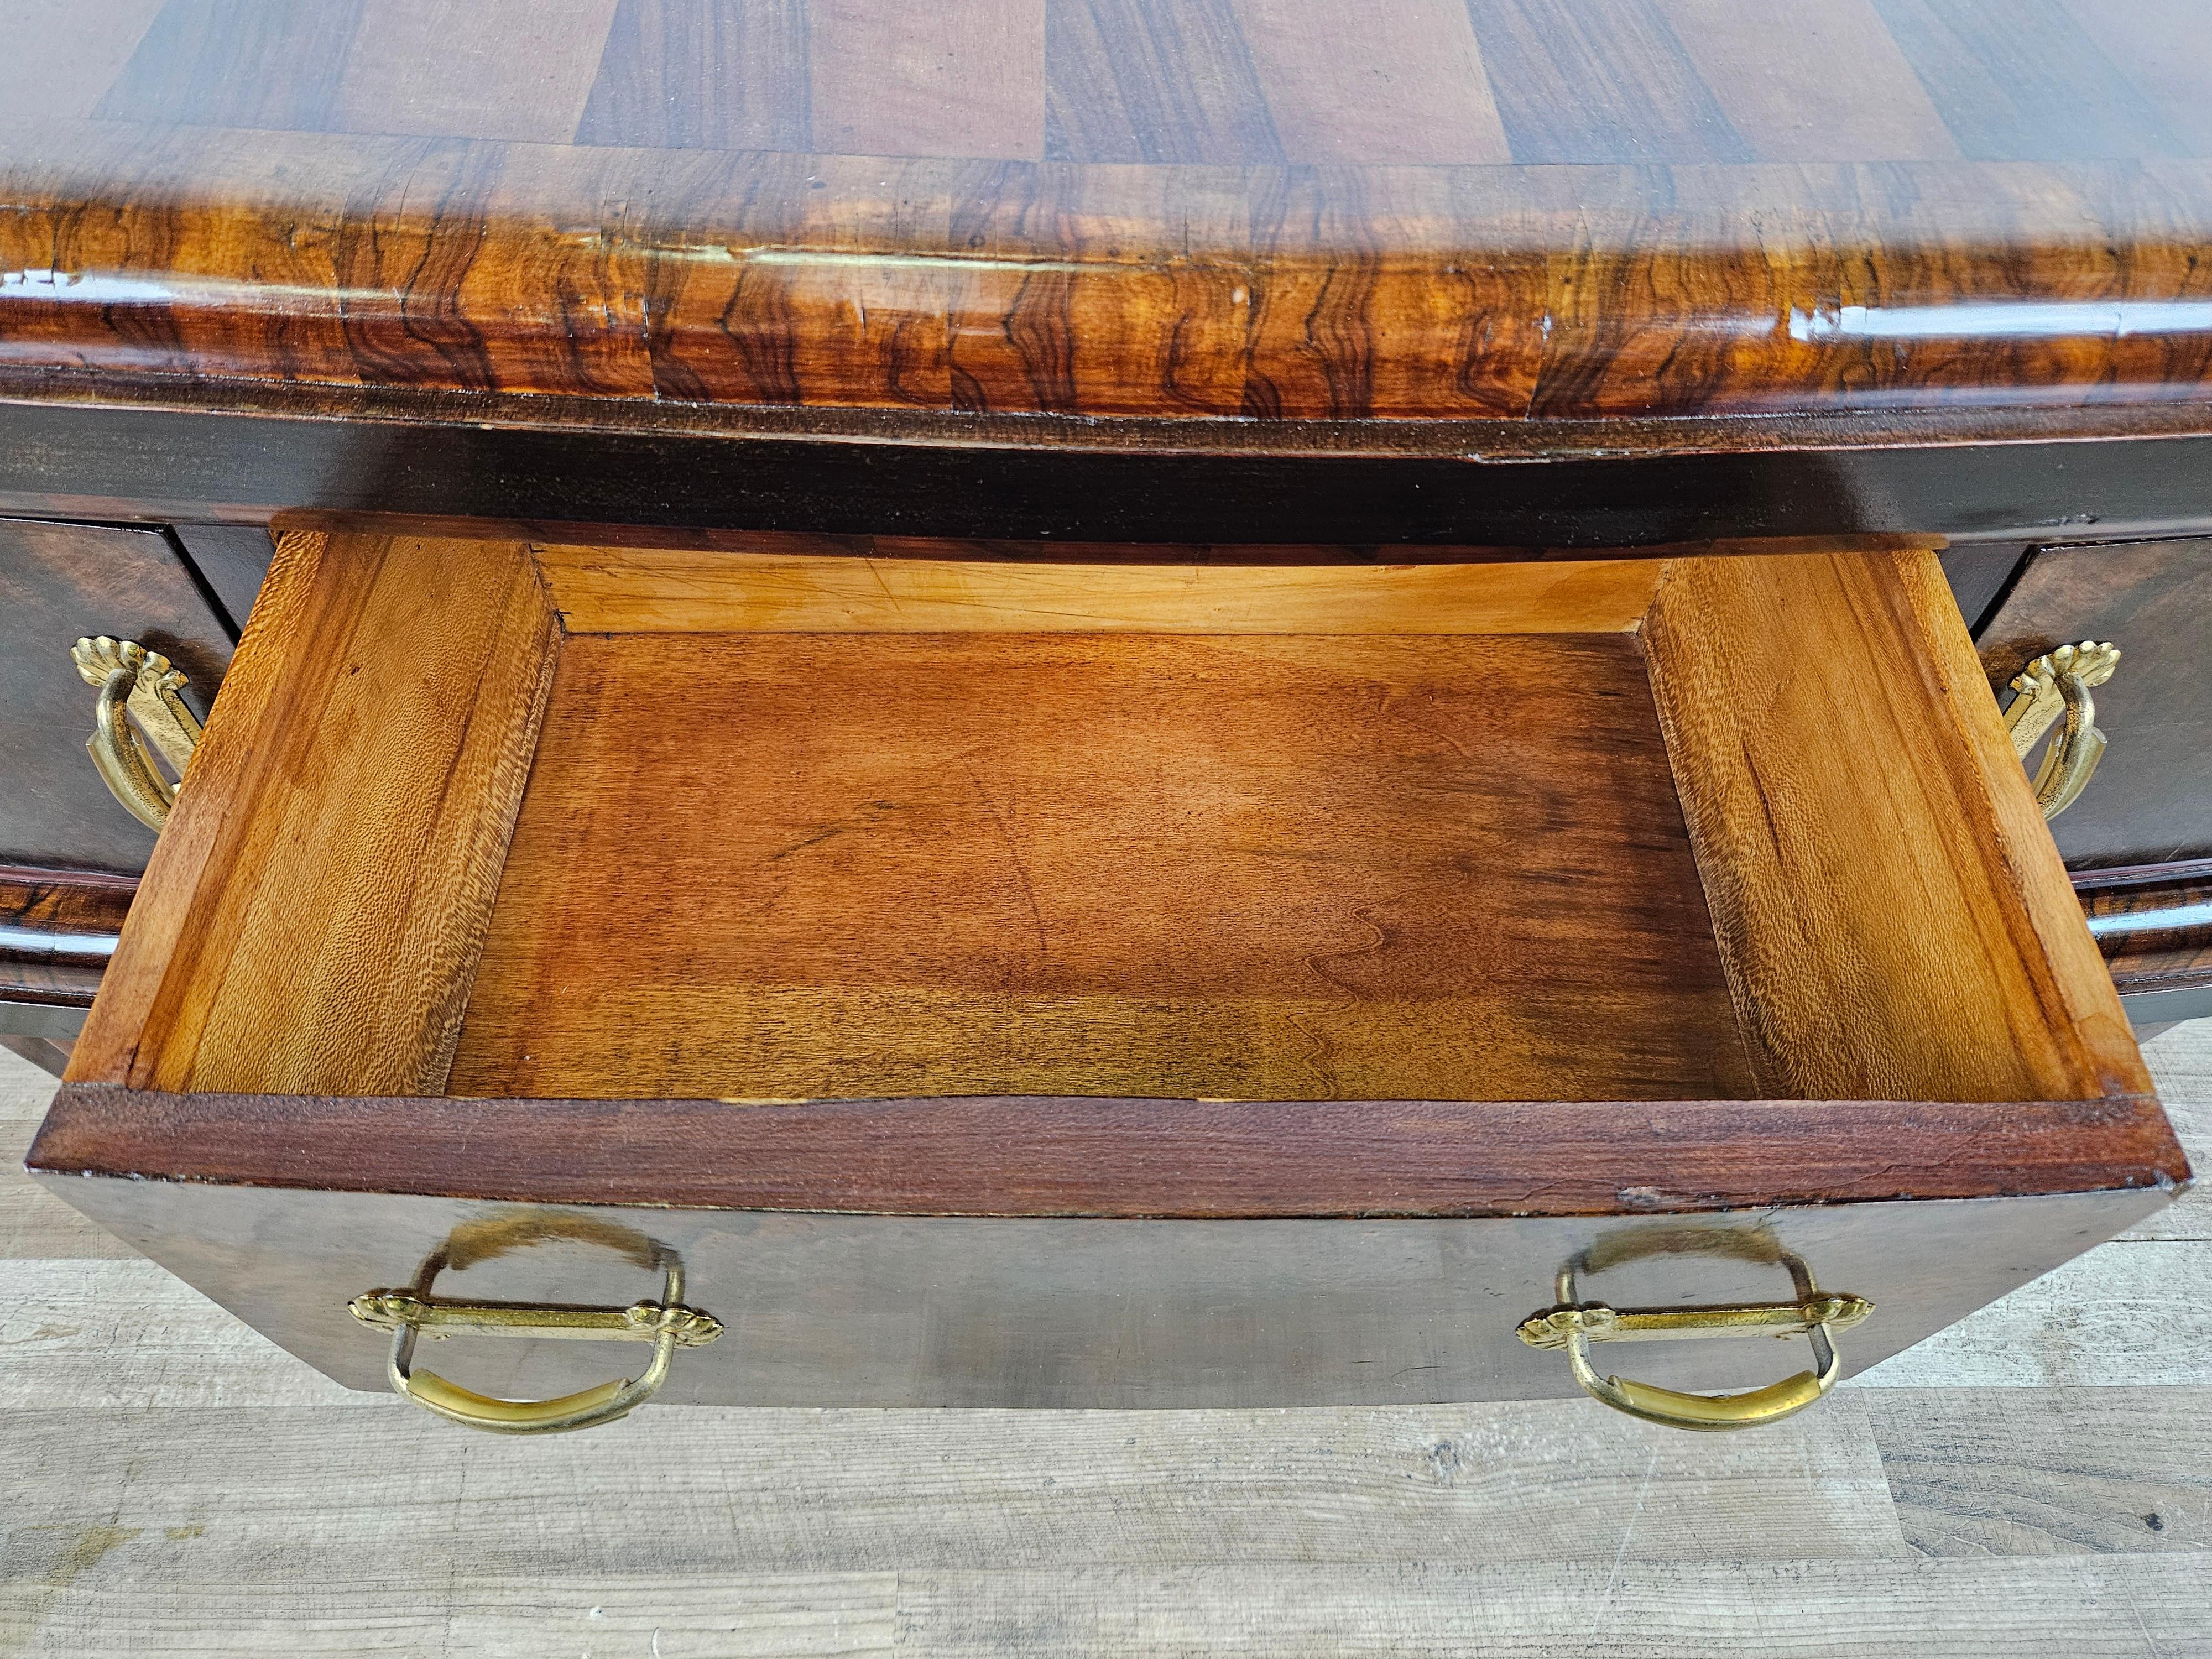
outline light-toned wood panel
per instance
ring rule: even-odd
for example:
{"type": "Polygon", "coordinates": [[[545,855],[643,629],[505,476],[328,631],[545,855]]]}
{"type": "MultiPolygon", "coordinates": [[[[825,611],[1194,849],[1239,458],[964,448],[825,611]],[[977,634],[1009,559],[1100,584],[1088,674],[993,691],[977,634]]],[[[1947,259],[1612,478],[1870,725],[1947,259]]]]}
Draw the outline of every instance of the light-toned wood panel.
{"type": "Polygon", "coordinates": [[[1655,0],[1675,37],[1735,130],[1761,161],[1893,161],[1956,160],[1959,148],[1917,76],[1869,0],[1837,0],[1812,9],[1782,0],[1655,0]]]}
{"type": "MultiPolygon", "coordinates": [[[[198,1583],[183,1574],[106,1590],[98,1573],[81,1572],[65,1587],[15,1589],[5,1602],[54,1650],[91,1659],[152,1652],[240,1656],[358,1653],[369,1644],[465,1659],[542,1659],[546,1653],[629,1654],[683,1659],[885,1653],[970,1659],[1150,1659],[1255,1653],[1315,1659],[1346,1654],[1527,1659],[1711,1659],[1724,1655],[1841,1659],[1984,1659],[1994,1650],[2017,1659],[2192,1659],[2212,1577],[2212,1557],[2138,1556],[2049,1561],[1568,1565],[1415,1563],[1316,1568],[1209,1562],[1160,1569],[792,1575],[757,1573],[717,1561],[687,1571],[528,1578],[453,1565],[400,1605],[364,1613],[358,1584],[311,1583],[265,1569],[249,1579],[198,1583]]],[[[101,1563],[140,1543],[87,1528],[82,1553],[101,1563]]]]}
{"type": "Polygon", "coordinates": [[[1933,553],[1673,562],[1639,636],[1754,1070],[1766,1093],[1816,1098],[2038,1100],[2149,1092],[2148,1076],[1933,553]]]}
{"type": "Polygon", "coordinates": [[[71,1077],[179,1090],[391,1094],[434,1092],[443,1083],[550,676],[559,623],[520,546],[301,534],[284,538],[71,1063],[71,1077]]]}
{"type": "MultiPolygon", "coordinates": [[[[2063,1562],[1692,1563],[1516,1566],[1495,1564],[1404,1563],[1313,1569],[1217,1561],[1152,1571],[902,1573],[899,1587],[901,1651],[935,1659],[961,1656],[1235,1655],[1261,1650],[1273,1656],[1480,1656],[1480,1659],[1712,1659],[1713,1655],[1805,1656],[1808,1659],[1984,1659],[1994,1650],[2018,1659],[2133,1659],[2189,1653],[2203,1631],[2203,1600],[2212,1590],[2212,1556],[2115,1557],[2063,1562]]],[[[1593,1527],[1620,1539],[1650,1520],[1647,1510],[1590,1519],[1593,1527]]]]}
{"type": "Polygon", "coordinates": [[[1658,561],[1539,562],[1457,565],[1352,566],[1091,565],[913,558],[870,558],[556,545],[537,550],[541,568],[568,627],[574,632],[1039,632],[1145,631],[1183,634],[1454,634],[1623,632],[1637,626],[1659,583],[1658,561]]]}
{"type": "Polygon", "coordinates": [[[210,1584],[181,1575],[109,1591],[90,1565],[165,1552],[190,1563],[190,1527],[183,1547],[110,1528],[79,1528],[51,1571],[64,1582],[0,1588],[0,1638],[20,1628],[48,1651],[88,1659],[112,1655],[344,1656],[386,1651],[412,1659],[546,1659],[546,1656],[636,1656],[638,1659],[835,1659],[894,1650],[897,1644],[896,1575],[766,1574],[721,1564],[691,1571],[621,1575],[596,1571],[554,1578],[437,1569],[435,1588],[310,1580],[267,1572],[210,1584]]]}
{"type": "Polygon", "coordinates": [[[1012,1093],[1286,1098],[1740,1098],[1749,1083],[1639,659],[1626,636],[574,635],[568,641],[449,1085],[471,1095],[761,1097],[1012,1093]]]}
{"type": "MultiPolygon", "coordinates": [[[[21,1259],[131,1258],[136,1252],[72,1208],[38,1188],[22,1175],[21,1167],[37,1124],[36,1117],[10,1118],[0,1110],[0,1284],[4,1284],[11,1261],[21,1259]]],[[[4,1106],[6,1091],[0,1089],[0,1106],[4,1106]]]]}
{"type": "Polygon", "coordinates": [[[1501,164],[1512,160],[1463,0],[1342,0],[1324,8],[1291,0],[1237,0],[1233,7],[1285,158],[1291,163],[1393,165],[1501,164]]]}
{"type": "Polygon", "coordinates": [[[665,1561],[741,1561],[757,1571],[819,1572],[1177,1565],[1196,1559],[1322,1563],[1448,1559],[1513,1561],[1881,1559],[1907,1554],[1872,1437],[1855,1403],[1762,1436],[1694,1439],[1652,1429],[1582,1401],[1481,1407],[1146,1413],[734,1410],[657,1407],[635,1415],[595,1454],[586,1448],[468,1436],[392,1399],[365,1412],[301,1406],[106,1412],[109,1433],[87,1440],[80,1412],[39,1409],[0,1414],[11,1458],[12,1519],[64,1534],[87,1516],[141,1532],[139,1575],[158,1576],[165,1554],[226,1580],[282,1552],[299,1571],[422,1583],[441,1556],[507,1560],[519,1575],[650,1571],[665,1561]],[[633,1531],[515,1526],[574,1480],[587,1486],[595,1512],[653,1517],[633,1531]],[[381,1452],[374,1464],[336,1464],[331,1443],[374,1428],[381,1452]],[[206,1528],[189,1553],[161,1550],[163,1528],[190,1518],[206,1528]],[[435,1529],[394,1528],[394,1513],[438,1516],[435,1529]],[[1644,1518],[1624,1551],[1620,1524],[1640,1505],[1644,1518]],[[152,1468],[136,1451],[151,1441],[168,1449],[152,1468]]]}
{"type": "Polygon", "coordinates": [[[1936,1556],[2021,1556],[2212,1550],[2212,1387],[1866,1390],[1857,1396],[1872,1424],[1905,1536],[1916,1551],[1936,1556]]]}
{"type": "Polygon", "coordinates": [[[819,152],[869,155],[933,155],[1035,161],[1044,156],[1045,0],[940,0],[925,6],[898,0],[811,0],[808,8],[812,147],[819,152]]]}
{"type": "Polygon", "coordinates": [[[366,7],[345,58],[329,124],[333,130],[366,133],[416,134],[565,145],[575,133],[596,76],[618,0],[376,0],[366,7]]]}
{"type": "Polygon", "coordinates": [[[0,1262],[0,1409],[51,1407],[58,1402],[87,1414],[120,1407],[270,1407],[281,1405],[378,1406],[377,1396],[351,1391],[314,1371],[155,1264],[136,1260],[20,1260],[0,1262]]]}
{"type": "Polygon", "coordinates": [[[2182,1197],[2122,1237],[2130,1240],[2167,1238],[2212,1242],[2212,1188],[2205,1178],[2212,1170],[2212,1021],[2196,1021],[2171,1029],[2142,1045],[2144,1057],[2176,1136],[2189,1155],[2198,1180],[2182,1197]]]}
{"type": "Polygon", "coordinates": [[[2212,1272],[2212,1243],[2188,1239],[2110,1243],[2082,1255],[1851,1380],[1855,1385],[1880,1388],[1990,1387],[2008,1388],[2180,1386],[2212,1384],[2212,1312],[2197,1289],[2212,1272]]]}

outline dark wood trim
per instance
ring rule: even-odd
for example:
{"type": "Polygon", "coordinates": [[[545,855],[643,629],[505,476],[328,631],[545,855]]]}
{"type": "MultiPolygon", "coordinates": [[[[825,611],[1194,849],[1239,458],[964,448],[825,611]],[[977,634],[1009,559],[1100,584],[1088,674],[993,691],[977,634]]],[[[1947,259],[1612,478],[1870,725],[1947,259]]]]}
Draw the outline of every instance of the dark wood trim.
{"type": "Polygon", "coordinates": [[[94,999],[138,884],[135,878],[103,873],[0,866],[0,1000],[87,1008],[94,999]]]}
{"type": "Polygon", "coordinates": [[[2193,860],[2174,864],[2075,872],[2074,881],[2094,936],[2122,994],[2212,987],[2212,860],[2193,860]]]}
{"type": "Polygon", "coordinates": [[[2070,878],[2077,892],[2087,893],[2111,889],[2167,885],[2177,883],[2212,883],[2212,858],[2070,871],[2070,878]]]}
{"type": "Polygon", "coordinates": [[[1457,1102],[1243,1103],[1042,1097],[841,1101],[770,1107],[703,1101],[374,1099],[168,1094],[80,1083],[64,1085],[27,1159],[33,1171],[507,1200],[917,1215],[1232,1218],[1559,1216],[1689,1212],[1750,1206],[2169,1188],[2189,1180],[2188,1164],[2158,1104],[2150,1098],[1987,1104],[1796,1102],[1472,1103],[1457,1102]]]}
{"type": "Polygon", "coordinates": [[[1708,428],[1598,422],[1449,453],[1355,453],[1218,421],[1174,442],[1133,433],[1126,447],[1073,441],[1063,420],[947,416],[931,441],[884,442],[836,422],[738,424],[725,411],[597,410],[586,425],[559,398],[381,393],[368,415],[297,395],[199,407],[50,399],[0,402],[0,511],[33,515],[262,522],[281,512],[383,515],[574,540],[606,526],[1151,543],[1352,546],[1418,559],[1423,549],[1626,549],[1765,537],[1918,534],[1981,540],[2172,535],[2212,528],[2212,434],[2067,437],[2062,441],[1960,442],[1911,427],[1765,426],[1762,442],[1721,453],[1708,428]]]}

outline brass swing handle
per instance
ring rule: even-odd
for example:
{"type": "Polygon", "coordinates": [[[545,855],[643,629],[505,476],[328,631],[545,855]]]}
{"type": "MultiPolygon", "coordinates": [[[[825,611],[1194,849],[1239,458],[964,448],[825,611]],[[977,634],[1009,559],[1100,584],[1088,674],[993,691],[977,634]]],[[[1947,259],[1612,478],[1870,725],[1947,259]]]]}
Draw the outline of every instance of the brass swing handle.
{"type": "Polygon", "coordinates": [[[396,1393],[434,1414],[473,1428],[503,1433],[546,1433],[585,1428],[620,1419],[656,1392],[667,1377],[676,1346],[702,1346],[720,1336],[723,1327],[712,1316],[680,1304],[681,1275],[672,1267],[663,1302],[641,1302],[624,1309],[556,1307],[428,1300],[404,1291],[376,1291],[355,1298],[349,1310],[359,1322],[392,1333],[386,1373],[396,1393]],[[507,1401],[465,1389],[411,1363],[418,1336],[438,1340],[461,1332],[534,1338],[651,1341],[652,1358],[635,1377],[618,1379],[548,1401],[507,1401]]]}
{"type": "Polygon", "coordinates": [[[2035,796],[2046,820],[2055,818],[2077,800],[2089,782],[2106,746],[2106,738],[2096,726],[2092,689],[2110,680],[2122,653],[2108,642],[2085,641],[2077,645],[2064,645],[2033,660],[2009,684],[2015,696],[2003,714],[2017,755],[2023,762],[2063,714],[2065,724],[2053,742],[2034,781],[2035,796]]]}
{"type": "Polygon", "coordinates": [[[1872,1304],[1861,1297],[1815,1292],[1789,1303],[1620,1311],[1601,1303],[1559,1307],[1524,1321],[1516,1331],[1522,1341],[1536,1349],[1565,1349],[1574,1377],[1586,1393],[1624,1413],[1664,1425],[1696,1431],[1723,1431],[1765,1425],[1795,1414],[1826,1396],[1841,1373],[1840,1359],[1831,1333],[1860,1323],[1872,1312],[1872,1304]],[[1814,1368],[1759,1389],[1732,1395],[1706,1396],[1600,1374],[1590,1359],[1592,1341],[1672,1340],[1739,1335],[1787,1336],[1806,1334],[1814,1350],[1814,1368]]]}
{"type": "Polygon", "coordinates": [[[132,641],[99,636],[78,639],[70,653],[82,678],[98,689],[94,731],[86,745],[97,770],[116,799],[147,826],[159,831],[173,805],[178,790],[156,767],[149,744],[180,778],[201,737],[202,726],[178,695],[188,680],[166,657],[132,641]]]}

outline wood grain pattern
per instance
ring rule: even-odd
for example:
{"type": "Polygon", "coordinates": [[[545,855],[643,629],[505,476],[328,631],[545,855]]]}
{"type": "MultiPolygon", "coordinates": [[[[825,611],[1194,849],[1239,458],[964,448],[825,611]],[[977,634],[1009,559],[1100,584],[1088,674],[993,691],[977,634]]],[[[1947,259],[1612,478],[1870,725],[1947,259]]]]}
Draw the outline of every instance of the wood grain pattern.
{"type": "Polygon", "coordinates": [[[365,11],[347,52],[327,124],[343,131],[567,143],[575,134],[595,78],[618,0],[378,0],[365,11]]]}
{"type": "Polygon", "coordinates": [[[296,1099],[261,1095],[167,1095],[72,1081],[58,1094],[30,1157],[39,1171],[72,1177],[154,1172],[175,1181],[518,1201],[904,1215],[1234,1218],[1573,1217],[2098,1192],[2142,1216],[2189,1174],[2187,1162],[2154,1100],[2002,1103],[1985,1106],[1855,1102],[1222,1102],[1086,1098],[851,1101],[769,1106],[695,1100],[296,1099]]]}
{"type": "Polygon", "coordinates": [[[1229,0],[1195,0],[1182,5],[1159,5],[1142,0],[1075,0],[1048,7],[1047,155],[1053,161],[1097,163],[1210,163],[1226,166],[1281,163],[1284,154],[1250,53],[1229,0]]]}
{"type": "Polygon", "coordinates": [[[795,0],[619,0],[576,138],[579,144],[734,150],[805,149],[811,131],[811,112],[805,6],[795,0]]]}
{"type": "Polygon", "coordinates": [[[1624,0],[1601,8],[1574,4],[1572,0],[1468,0],[1516,160],[1524,164],[1747,161],[1752,155],[1691,64],[1654,0],[1624,0]]]}
{"type": "Polygon", "coordinates": [[[508,8],[211,0],[90,0],[91,18],[49,33],[16,121],[0,134],[0,359],[17,370],[177,377],[173,394],[204,407],[217,380],[326,387],[356,410],[393,387],[563,393],[597,402],[868,410],[892,438],[952,410],[1214,421],[1219,442],[1248,441],[1221,417],[1351,422],[1354,447],[1396,442],[1385,421],[1522,423],[1671,417],[1702,424],[1547,436],[1568,451],[1664,453],[1741,441],[1723,415],[1833,413],[1853,445],[1903,410],[2029,435],[2057,410],[2160,404],[2201,414],[2212,371],[2212,313],[2201,264],[2212,191],[2185,68],[2202,26],[2190,0],[2147,0],[2094,29],[2063,0],[1850,0],[1812,21],[1765,0],[1480,0],[1469,8],[1266,0],[975,0],[919,9],[884,0],[576,0],[526,27],[508,8]]]}
{"type": "Polygon", "coordinates": [[[2196,155],[2212,154],[2212,109],[2202,95],[2207,73],[2212,71],[2212,44],[2191,7],[2170,4],[2113,6],[2098,3],[2098,0],[2063,0],[2068,15],[2095,42],[2109,62],[2124,66],[2129,79],[2146,94],[2166,128],[2196,155]]]}
{"type": "Polygon", "coordinates": [[[75,0],[9,0],[0,9],[0,33],[12,48],[0,68],[0,106],[15,109],[34,108],[55,116],[87,117],[113,82],[167,0],[115,0],[115,3],[88,8],[75,0]]]}
{"type": "MultiPolygon", "coordinates": [[[[597,1441],[526,1442],[455,1434],[387,1399],[349,1393],[258,1338],[182,1283],[143,1262],[85,1260],[125,1248],[17,1174],[0,1158],[0,1431],[11,1472],[0,1644],[96,1656],[355,1654],[379,1644],[429,1653],[622,1652],[704,1653],[885,1649],[1026,1659],[1049,1642],[1097,1659],[1152,1659],[1167,1644],[1322,1656],[1352,1650],[1688,1659],[1785,1653],[1976,1659],[1997,1643],[2020,1659],[2130,1659],[2191,1653],[2211,1592],[2195,1443],[2212,1407],[2212,1371],[2168,1389],[1990,1387],[1953,1370],[1912,1390],[1844,1389],[1821,1408],[1757,1436],[1670,1436],[1577,1401],[1253,1412],[868,1412],[653,1407],[597,1441]],[[660,1517],[653,1532],[576,1525],[577,1491],[660,1517]],[[362,1602],[362,1577],[416,1587],[404,1608],[362,1602]],[[437,1527],[393,1525],[395,1514],[440,1516],[437,1527]],[[389,1458],[351,1455],[372,1437],[389,1458]]],[[[2209,1024],[2172,1031],[2147,1050],[2169,1102],[2202,1102],[2209,1024]]],[[[0,1124],[35,1118],[52,1085],[0,1055],[0,1124]]],[[[2007,1335],[2033,1351],[2079,1325],[2078,1304],[2027,1309],[2007,1335]]],[[[2158,1310],[2177,1352],[2212,1352],[2171,1294],[2158,1310]]],[[[2122,1243],[2091,1254],[2087,1302],[2121,1258],[2164,1247],[2122,1243]]]]}
{"type": "Polygon", "coordinates": [[[0,866],[0,999],[88,1007],[100,984],[137,889],[136,879],[96,873],[0,866]]]}
{"type": "Polygon", "coordinates": [[[987,562],[926,556],[951,549],[870,539],[887,557],[855,558],[825,553],[757,553],[553,545],[536,550],[539,567],[568,629],[579,633],[1163,632],[1185,635],[1302,634],[1395,635],[1626,632],[1640,622],[1661,576],[1658,562],[1551,561],[1502,564],[1342,567],[1080,563],[1081,550],[1058,549],[1053,562],[987,562]]]}
{"type": "Polygon", "coordinates": [[[465,560],[430,541],[288,538],[240,650],[220,721],[212,722],[152,860],[149,900],[136,905],[72,1064],[72,1075],[189,1087],[330,1088],[395,1092],[435,1091],[444,1079],[550,672],[557,624],[522,549],[478,548],[465,560]]]}
{"type": "Polygon", "coordinates": [[[1044,154],[1046,0],[945,0],[924,7],[884,5],[878,0],[808,0],[811,130],[822,150],[863,155],[952,155],[1035,161],[1044,154]]]}
{"type": "Polygon", "coordinates": [[[1907,1095],[1966,1100],[2136,1091],[2149,1087],[2119,1006],[2008,742],[1935,557],[1925,553],[1848,560],[1686,561],[1671,566],[1641,636],[1756,1076],[1769,1092],[1857,1097],[1907,1095]]]}
{"type": "Polygon", "coordinates": [[[125,122],[149,119],[251,129],[319,128],[328,118],[367,0],[336,0],[302,12],[283,0],[168,0],[140,34],[135,52],[95,108],[99,117],[125,122]]]}
{"type": "Polygon", "coordinates": [[[1243,1098],[1735,1097],[1748,1082],[1637,653],[1626,636],[1189,636],[1031,634],[574,635],[567,644],[453,1066],[453,1092],[490,1096],[1200,1095],[1243,1098]],[[659,910],[676,925],[642,930],[609,920],[659,910]]]}
{"type": "Polygon", "coordinates": [[[2202,1552],[2212,1546],[2212,1434],[2199,1389],[2172,1386],[2021,1390],[1868,1389],[1862,1397],[1909,1545],[1927,1557],[2033,1556],[2202,1552]]]}
{"type": "Polygon", "coordinates": [[[1978,159],[2077,160],[2185,154],[2150,101],[2076,22],[2066,0],[1873,0],[1894,40],[1944,109],[1966,154],[1978,159]]]}
{"type": "Polygon", "coordinates": [[[1462,0],[1414,0],[1382,6],[1351,3],[1320,7],[1298,0],[1233,0],[1233,14],[1251,60],[1284,160],[1292,164],[1472,165],[1505,163],[1513,159],[1462,0]]]}
{"type": "Polygon", "coordinates": [[[1779,0],[1657,0],[1657,10],[1735,131],[1760,161],[1937,161],[1958,156],[1958,144],[1869,0],[1833,0],[1814,11],[1779,0]]]}
{"type": "Polygon", "coordinates": [[[2075,882],[2092,930],[2120,989],[2126,992],[2175,989],[2212,983],[2212,860],[2172,866],[2140,867],[2131,871],[2091,872],[2075,882]]]}

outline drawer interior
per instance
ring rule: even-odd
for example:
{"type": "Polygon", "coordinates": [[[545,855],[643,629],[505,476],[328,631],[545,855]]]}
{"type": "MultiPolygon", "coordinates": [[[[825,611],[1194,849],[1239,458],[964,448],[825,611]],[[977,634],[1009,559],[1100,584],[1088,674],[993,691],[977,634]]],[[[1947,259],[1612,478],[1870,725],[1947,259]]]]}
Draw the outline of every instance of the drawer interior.
{"type": "Polygon", "coordinates": [[[188,1092],[769,1101],[989,1095],[1302,1101],[2060,1100],[2148,1091],[2138,1055],[1930,553],[1911,550],[1402,567],[1042,562],[551,546],[403,537],[287,537],[77,1054],[72,1078],[188,1092]]]}

